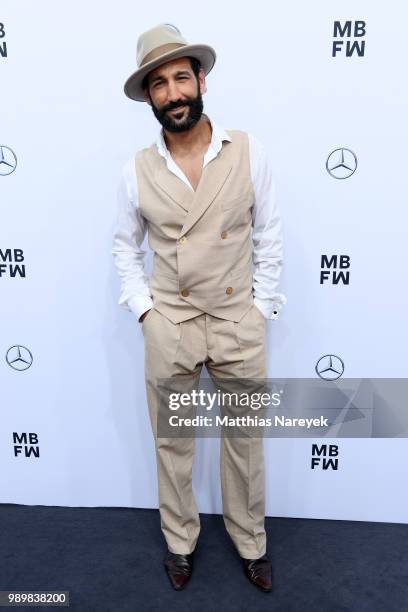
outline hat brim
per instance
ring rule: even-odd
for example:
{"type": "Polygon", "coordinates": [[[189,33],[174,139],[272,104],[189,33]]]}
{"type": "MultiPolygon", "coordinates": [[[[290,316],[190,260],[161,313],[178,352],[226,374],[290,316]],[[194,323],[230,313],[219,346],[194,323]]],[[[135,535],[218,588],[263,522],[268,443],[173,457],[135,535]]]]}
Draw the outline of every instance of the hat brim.
{"type": "Polygon", "coordinates": [[[145,101],[143,93],[142,82],[146,74],[160,65],[166,62],[180,57],[189,56],[195,57],[199,60],[206,75],[210,72],[214,65],[216,58],[215,50],[211,46],[203,44],[191,44],[179,48],[164,54],[157,58],[149,62],[132,74],[125,82],[124,89],[126,96],[135,101],[145,101]]]}

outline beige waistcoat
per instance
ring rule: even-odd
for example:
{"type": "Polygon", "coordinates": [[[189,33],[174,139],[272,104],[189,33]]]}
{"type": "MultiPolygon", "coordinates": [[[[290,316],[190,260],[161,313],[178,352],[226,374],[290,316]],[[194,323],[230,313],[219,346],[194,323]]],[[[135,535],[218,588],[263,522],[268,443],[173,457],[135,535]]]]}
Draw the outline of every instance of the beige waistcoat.
{"type": "Polygon", "coordinates": [[[252,283],[252,208],[254,196],[250,167],[248,134],[240,130],[226,130],[232,140],[224,141],[220,153],[204,167],[198,187],[195,192],[167,168],[166,161],[159,153],[155,144],[136,153],[135,159],[140,211],[147,221],[148,241],[153,253],[153,273],[148,283],[155,308],[174,323],[182,322],[203,313],[207,313],[220,318],[238,322],[253,304],[252,283]]]}

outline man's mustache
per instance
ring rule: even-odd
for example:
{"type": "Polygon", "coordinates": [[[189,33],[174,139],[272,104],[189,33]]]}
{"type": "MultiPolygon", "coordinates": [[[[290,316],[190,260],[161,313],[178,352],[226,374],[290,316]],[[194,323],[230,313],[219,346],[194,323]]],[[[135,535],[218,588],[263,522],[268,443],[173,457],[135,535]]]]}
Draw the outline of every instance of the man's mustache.
{"type": "Polygon", "coordinates": [[[191,106],[192,102],[190,100],[186,101],[188,100],[184,101],[181,101],[177,103],[173,103],[172,105],[169,105],[163,109],[162,108],[162,112],[167,112],[167,111],[175,109],[182,106],[191,106]]]}

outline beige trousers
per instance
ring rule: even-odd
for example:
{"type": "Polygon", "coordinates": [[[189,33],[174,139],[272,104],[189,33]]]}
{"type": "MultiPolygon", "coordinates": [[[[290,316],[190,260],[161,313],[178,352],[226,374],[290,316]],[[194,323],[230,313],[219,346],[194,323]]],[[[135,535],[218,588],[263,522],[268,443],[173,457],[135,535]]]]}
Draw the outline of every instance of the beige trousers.
{"type": "MultiPolygon", "coordinates": [[[[266,343],[266,320],[257,306],[253,304],[239,322],[229,321],[204,313],[194,318],[175,324],[153,307],[141,323],[145,344],[145,376],[148,407],[155,442],[161,527],[169,549],[172,553],[187,554],[195,549],[200,529],[200,521],[192,486],[192,474],[195,438],[157,438],[157,421],[158,399],[156,388],[156,380],[182,375],[187,378],[186,392],[197,388],[204,362],[211,378],[263,378],[267,378],[266,343]]],[[[266,535],[264,526],[265,504],[265,489],[263,443],[262,437],[229,437],[221,436],[220,469],[224,524],[239,554],[246,558],[258,558],[266,552],[266,535]]]]}

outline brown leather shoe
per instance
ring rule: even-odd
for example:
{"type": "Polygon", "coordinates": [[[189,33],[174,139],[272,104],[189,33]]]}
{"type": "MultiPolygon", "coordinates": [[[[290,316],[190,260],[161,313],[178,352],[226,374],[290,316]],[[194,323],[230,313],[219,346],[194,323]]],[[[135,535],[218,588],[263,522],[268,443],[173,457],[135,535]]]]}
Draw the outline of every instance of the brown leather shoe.
{"type": "Polygon", "coordinates": [[[193,557],[194,551],[189,554],[177,554],[167,551],[164,563],[166,571],[172,585],[175,590],[182,590],[190,579],[193,566],[193,557]]]}
{"type": "Polygon", "coordinates": [[[257,559],[246,559],[241,557],[243,562],[245,574],[252,583],[265,592],[270,592],[272,589],[272,571],[271,562],[266,553],[265,555],[257,559]]]}

